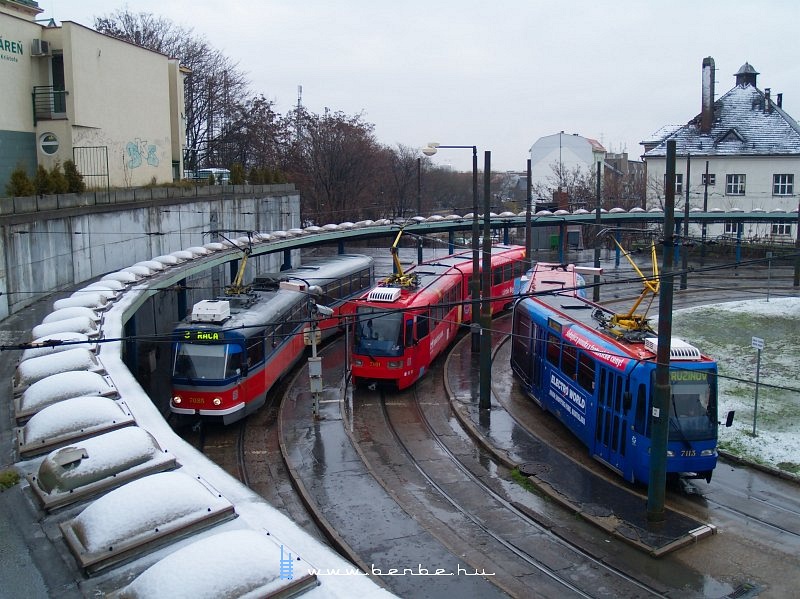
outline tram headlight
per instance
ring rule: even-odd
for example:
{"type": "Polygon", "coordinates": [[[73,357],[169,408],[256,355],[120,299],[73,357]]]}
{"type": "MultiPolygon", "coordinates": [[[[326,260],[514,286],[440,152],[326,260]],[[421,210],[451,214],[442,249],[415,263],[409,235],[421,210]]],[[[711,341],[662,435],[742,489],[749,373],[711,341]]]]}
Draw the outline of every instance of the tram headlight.
{"type": "Polygon", "coordinates": [[[221,398],[217,397],[213,399],[212,402],[214,406],[220,406],[222,402],[221,398]]]}
{"type": "Polygon", "coordinates": [[[182,402],[182,398],[179,396],[174,396],[172,399],[173,404],[178,405],[182,402]]]}
{"type": "Polygon", "coordinates": [[[355,358],[354,361],[354,365],[359,366],[363,366],[363,361],[359,358],[355,358]]]}
{"type": "Polygon", "coordinates": [[[404,361],[400,360],[398,361],[389,361],[388,360],[387,365],[389,369],[398,369],[403,367],[403,362],[404,361]]]}
{"type": "Polygon", "coordinates": [[[703,457],[711,457],[716,455],[716,450],[715,448],[713,449],[705,449],[700,452],[700,456],[703,457]]]}
{"type": "Polygon", "coordinates": [[[667,450],[667,457],[670,458],[675,456],[675,455],[674,451],[670,450],[667,450]]]}

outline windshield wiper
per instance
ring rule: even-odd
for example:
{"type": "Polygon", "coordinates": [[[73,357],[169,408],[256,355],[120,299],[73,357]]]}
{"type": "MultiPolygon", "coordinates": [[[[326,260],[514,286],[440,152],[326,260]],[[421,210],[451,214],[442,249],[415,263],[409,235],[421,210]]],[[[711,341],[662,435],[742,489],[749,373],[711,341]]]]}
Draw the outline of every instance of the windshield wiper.
{"type": "Polygon", "coordinates": [[[687,448],[691,448],[691,444],[683,431],[680,423],[677,409],[674,394],[671,394],[671,402],[672,404],[674,417],[668,416],[670,424],[677,430],[680,436],[682,441],[687,448]]]}

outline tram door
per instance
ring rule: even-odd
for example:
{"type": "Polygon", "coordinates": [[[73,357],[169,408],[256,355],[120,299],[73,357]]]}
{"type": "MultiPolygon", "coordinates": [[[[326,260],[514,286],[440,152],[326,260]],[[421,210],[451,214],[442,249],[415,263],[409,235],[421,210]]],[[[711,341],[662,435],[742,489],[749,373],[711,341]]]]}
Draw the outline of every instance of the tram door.
{"type": "Polygon", "coordinates": [[[538,397],[541,380],[541,360],[542,352],[537,350],[539,327],[520,309],[515,315],[512,342],[512,361],[516,371],[524,381],[525,387],[531,390],[538,397]]]}
{"type": "Polygon", "coordinates": [[[625,378],[622,374],[608,368],[600,368],[597,401],[597,407],[595,433],[595,455],[623,474],[626,449],[626,432],[628,428],[627,415],[631,406],[631,400],[630,395],[625,388],[625,378]]]}

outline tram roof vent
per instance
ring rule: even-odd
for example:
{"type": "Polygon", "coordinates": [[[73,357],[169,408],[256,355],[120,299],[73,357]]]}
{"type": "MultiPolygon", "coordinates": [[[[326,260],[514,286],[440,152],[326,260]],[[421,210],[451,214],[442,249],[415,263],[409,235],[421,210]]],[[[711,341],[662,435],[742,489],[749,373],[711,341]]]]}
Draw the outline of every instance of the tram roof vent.
{"type": "Polygon", "coordinates": [[[402,291],[400,288],[392,287],[377,287],[370,292],[367,298],[369,301],[384,302],[393,302],[399,299],[402,291]]]}
{"type": "MultiPolygon", "coordinates": [[[[678,338],[672,337],[670,344],[670,360],[696,361],[701,359],[701,353],[696,347],[678,338]]],[[[655,354],[657,354],[658,346],[658,337],[650,337],[644,339],[645,348],[655,354]]]]}
{"type": "Polygon", "coordinates": [[[226,300],[203,300],[196,303],[192,308],[191,321],[198,322],[221,323],[230,317],[230,302],[226,300]]]}

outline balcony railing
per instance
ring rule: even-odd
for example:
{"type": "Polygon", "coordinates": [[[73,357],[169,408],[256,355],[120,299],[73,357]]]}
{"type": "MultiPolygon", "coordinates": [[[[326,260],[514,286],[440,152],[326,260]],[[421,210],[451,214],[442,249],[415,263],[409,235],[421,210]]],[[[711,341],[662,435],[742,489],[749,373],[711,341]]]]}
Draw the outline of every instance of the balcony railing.
{"type": "Polygon", "coordinates": [[[34,126],[41,120],[66,119],[66,101],[68,92],[64,90],[56,90],[51,86],[34,86],[32,96],[34,119],[34,126]]]}

